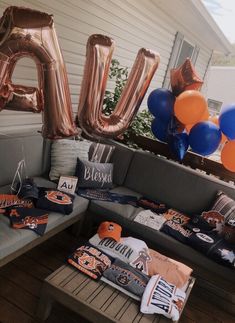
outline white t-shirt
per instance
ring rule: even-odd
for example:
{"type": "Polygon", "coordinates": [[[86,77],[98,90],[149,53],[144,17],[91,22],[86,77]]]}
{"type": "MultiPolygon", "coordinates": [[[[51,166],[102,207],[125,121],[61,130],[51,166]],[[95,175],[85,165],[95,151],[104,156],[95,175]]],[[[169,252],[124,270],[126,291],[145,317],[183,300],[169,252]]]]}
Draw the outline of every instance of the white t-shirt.
{"type": "Polygon", "coordinates": [[[164,315],[166,317],[171,319],[175,321],[179,320],[180,313],[183,307],[185,301],[186,295],[182,290],[164,280],[160,275],[153,275],[149,281],[145,289],[141,302],[141,312],[145,314],[155,314],[155,313],[164,315]]]}
{"type": "Polygon", "coordinates": [[[98,234],[95,234],[88,242],[93,245],[99,249],[112,257],[117,258],[131,265],[135,268],[141,270],[142,272],[147,274],[147,262],[150,258],[148,254],[148,248],[145,242],[139,239],[131,237],[121,238],[119,242],[117,242],[113,239],[109,238],[100,239],[98,234]]]}
{"type": "Polygon", "coordinates": [[[146,211],[140,211],[142,212],[138,213],[134,220],[134,221],[142,224],[156,230],[160,230],[166,219],[163,215],[159,215],[149,210],[144,210],[146,211]]]}

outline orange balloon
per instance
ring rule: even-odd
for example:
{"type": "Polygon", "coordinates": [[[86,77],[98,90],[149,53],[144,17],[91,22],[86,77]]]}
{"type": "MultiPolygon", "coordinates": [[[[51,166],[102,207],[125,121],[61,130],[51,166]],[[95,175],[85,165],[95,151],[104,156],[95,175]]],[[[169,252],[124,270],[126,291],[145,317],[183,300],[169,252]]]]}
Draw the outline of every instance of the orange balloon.
{"type": "Polygon", "coordinates": [[[176,116],[178,120],[184,124],[194,124],[200,121],[201,118],[206,111],[207,109],[207,104],[206,100],[202,94],[198,91],[194,90],[187,90],[189,91],[185,91],[179,95],[176,99],[174,107],[175,116],[176,116]]]}
{"type": "MultiPolygon", "coordinates": [[[[208,119],[219,127],[219,121],[218,116],[212,116],[208,119]]],[[[221,132],[222,135],[221,140],[221,144],[223,144],[228,140],[226,136],[221,132]]]]}
{"type": "Polygon", "coordinates": [[[208,121],[209,117],[210,117],[208,107],[207,107],[202,116],[200,119],[200,121],[208,121]]]}
{"type": "Polygon", "coordinates": [[[189,133],[194,125],[195,124],[187,124],[189,125],[185,125],[186,132],[189,134],[189,133]]]}
{"type": "Polygon", "coordinates": [[[221,152],[221,159],[223,166],[227,169],[232,172],[235,172],[235,141],[228,141],[224,146],[221,152]]]}
{"type": "MultiPolygon", "coordinates": [[[[205,121],[207,121],[209,118],[209,113],[208,108],[207,108],[198,122],[205,121]]],[[[189,124],[185,126],[187,133],[189,133],[192,128],[195,124],[189,124]]]]}

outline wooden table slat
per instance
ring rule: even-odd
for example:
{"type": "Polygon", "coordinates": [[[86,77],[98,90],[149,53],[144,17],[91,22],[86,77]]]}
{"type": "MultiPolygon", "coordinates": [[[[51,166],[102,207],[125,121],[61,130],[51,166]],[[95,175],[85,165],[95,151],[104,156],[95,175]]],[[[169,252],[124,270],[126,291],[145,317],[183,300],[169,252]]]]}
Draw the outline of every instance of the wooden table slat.
{"type": "MultiPolygon", "coordinates": [[[[151,323],[155,322],[156,316],[157,315],[153,314],[145,315],[141,313],[138,315],[139,319],[140,320],[135,320],[134,323],[151,323]]],[[[169,321],[167,322],[169,323],[169,321]]]]}
{"type": "Polygon", "coordinates": [[[75,276],[77,272],[72,267],[68,266],[63,266],[63,268],[61,271],[60,268],[50,275],[46,280],[51,284],[55,285],[59,285],[66,279],[67,281],[70,277],[71,276],[75,276]]]}
{"type": "Polygon", "coordinates": [[[132,299],[128,297],[124,305],[123,306],[120,310],[115,317],[117,320],[118,322],[120,319],[127,310],[133,300],[132,299]]]}
{"type": "Polygon", "coordinates": [[[130,305],[127,309],[126,312],[125,311],[120,319],[120,322],[126,323],[127,322],[133,322],[134,318],[135,319],[139,312],[139,303],[138,305],[137,301],[133,300],[132,301],[130,305]]]}
{"type": "Polygon", "coordinates": [[[83,286],[83,288],[79,290],[77,294],[75,295],[74,295],[77,299],[81,299],[87,301],[88,298],[95,293],[97,295],[104,286],[104,284],[101,284],[97,281],[91,280],[89,279],[87,284],[83,286]]]}
{"type": "Polygon", "coordinates": [[[77,294],[84,286],[84,285],[88,284],[89,280],[89,278],[87,276],[78,274],[73,277],[73,278],[62,285],[61,283],[60,286],[64,287],[66,291],[73,293],[73,294],[77,294]]]}
{"type": "Polygon", "coordinates": [[[98,296],[93,298],[92,301],[90,301],[91,306],[102,309],[103,309],[105,305],[107,307],[111,306],[112,300],[117,299],[117,294],[118,294],[115,290],[115,289],[107,285],[100,291],[100,292],[98,296]]]}
{"type": "Polygon", "coordinates": [[[68,266],[64,265],[62,266],[55,271],[49,276],[48,276],[46,280],[48,280],[48,281],[53,279],[56,275],[62,272],[62,271],[68,266]]]}
{"type": "Polygon", "coordinates": [[[121,311],[122,308],[125,304],[128,298],[129,297],[121,292],[119,292],[117,296],[107,309],[105,311],[106,314],[111,316],[111,317],[115,318],[117,314],[121,311]]]}

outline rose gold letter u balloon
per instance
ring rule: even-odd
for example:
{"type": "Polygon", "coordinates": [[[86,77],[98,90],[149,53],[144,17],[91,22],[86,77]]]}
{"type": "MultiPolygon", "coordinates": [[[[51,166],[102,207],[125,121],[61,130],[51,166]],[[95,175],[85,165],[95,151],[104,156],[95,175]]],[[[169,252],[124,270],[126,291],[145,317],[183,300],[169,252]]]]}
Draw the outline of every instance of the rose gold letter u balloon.
{"type": "Polygon", "coordinates": [[[76,131],[73,121],[71,100],[65,66],[55,30],[52,16],[38,11],[19,7],[8,7],[0,20],[0,109],[7,109],[25,111],[39,112],[43,109],[43,136],[52,139],[75,135],[76,131]],[[36,63],[38,74],[38,88],[12,84],[11,79],[15,65],[19,59],[26,56],[33,59],[36,63]]]}
{"type": "Polygon", "coordinates": [[[147,49],[140,49],[131,71],[130,75],[115,109],[110,116],[105,116],[102,111],[104,97],[110,64],[114,48],[114,43],[111,38],[101,35],[93,35],[89,37],[87,45],[87,55],[82,85],[78,110],[78,115],[79,123],[83,130],[89,135],[93,135],[99,137],[116,137],[126,130],[137,112],[160,61],[159,55],[147,49]]]}

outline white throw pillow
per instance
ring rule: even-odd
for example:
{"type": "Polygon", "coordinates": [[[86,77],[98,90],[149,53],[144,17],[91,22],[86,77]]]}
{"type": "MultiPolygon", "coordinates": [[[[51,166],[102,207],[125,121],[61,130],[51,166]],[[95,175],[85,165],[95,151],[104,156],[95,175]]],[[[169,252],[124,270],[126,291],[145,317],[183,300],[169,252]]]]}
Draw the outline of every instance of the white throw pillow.
{"type": "Polygon", "coordinates": [[[88,153],[90,146],[92,142],[86,140],[80,141],[65,139],[59,139],[61,140],[56,140],[52,143],[51,152],[51,167],[49,175],[50,180],[58,180],[61,175],[74,176],[77,162],[77,158],[88,160],[88,153]]]}

